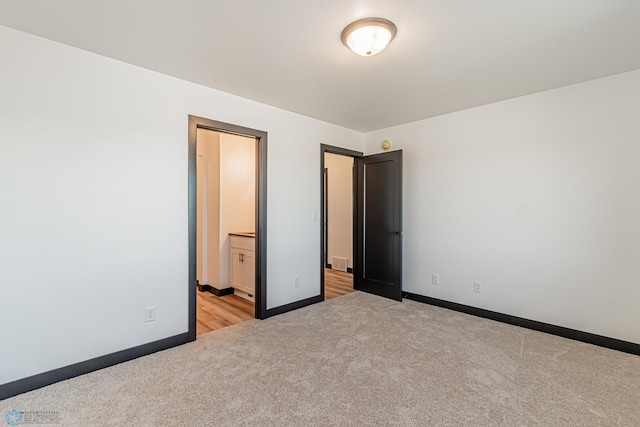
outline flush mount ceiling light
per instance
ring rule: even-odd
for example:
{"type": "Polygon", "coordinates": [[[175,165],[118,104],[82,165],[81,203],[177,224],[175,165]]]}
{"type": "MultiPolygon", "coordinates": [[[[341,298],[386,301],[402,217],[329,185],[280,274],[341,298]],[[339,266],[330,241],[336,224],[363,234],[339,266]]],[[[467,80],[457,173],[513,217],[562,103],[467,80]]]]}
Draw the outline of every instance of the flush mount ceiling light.
{"type": "Polygon", "coordinates": [[[383,50],[393,39],[396,36],[397,30],[396,26],[390,21],[382,18],[364,18],[351,23],[343,31],[341,36],[342,42],[354,52],[359,55],[364,56],[372,56],[383,50]]]}

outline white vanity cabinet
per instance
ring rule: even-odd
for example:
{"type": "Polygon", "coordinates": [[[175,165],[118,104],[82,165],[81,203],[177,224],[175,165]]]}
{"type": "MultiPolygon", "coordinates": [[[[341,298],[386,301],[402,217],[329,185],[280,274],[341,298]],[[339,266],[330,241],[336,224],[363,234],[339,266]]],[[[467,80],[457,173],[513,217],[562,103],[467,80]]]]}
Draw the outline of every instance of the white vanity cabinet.
{"type": "Polygon", "coordinates": [[[234,293],[242,297],[254,302],[255,290],[255,237],[252,237],[250,233],[239,233],[235,234],[230,234],[230,279],[231,285],[234,289],[234,293]]]}

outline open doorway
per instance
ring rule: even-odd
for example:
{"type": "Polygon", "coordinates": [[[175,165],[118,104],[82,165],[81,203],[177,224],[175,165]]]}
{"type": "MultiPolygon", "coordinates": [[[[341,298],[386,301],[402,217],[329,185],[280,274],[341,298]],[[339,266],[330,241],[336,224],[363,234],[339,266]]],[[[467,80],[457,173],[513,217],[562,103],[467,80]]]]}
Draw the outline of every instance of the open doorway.
{"type": "Polygon", "coordinates": [[[321,284],[323,299],[330,299],[350,293],[354,291],[354,259],[355,187],[355,157],[361,157],[362,153],[329,146],[321,145],[322,193],[322,272],[321,284]]]}
{"type": "Polygon", "coordinates": [[[266,133],[255,130],[193,116],[189,116],[189,281],[189,334],[193,339],[200,334],[256,317],[263,319],[266,305],[266,133]]]}
{"type": "MultiPolygon", "coordinates": [[[[359,152],[321,144],[321,210],[322,214],[321,229],[321,297],[324,301],[327,286],[334,273],[333,265],[327,270],[328,260],[335,262],[330,251],[330,231],[332,226],[331,191],[331,171],[326,166],[329,153],[344,157],[350,157],[353,165],[352,170],[351,200],[352,224],[351,232],[342,230],[343,235],[351,234],[352,242],[352,277],[353,289],[400,301],[402,297],[402,150],[397,150],[366,156],[359,152]]],[[[337,185],[345,185],[338,181],[337,185]]]]}
{"type": "Polygon", "coordinates": [[[198,285],[196,319],[196,336],[251,319],[255,314],[255,205],[256,197],[255,174],[256,138],[199,128],[197,132],[196,148],[197,196],[196,278],[198,285]]]}

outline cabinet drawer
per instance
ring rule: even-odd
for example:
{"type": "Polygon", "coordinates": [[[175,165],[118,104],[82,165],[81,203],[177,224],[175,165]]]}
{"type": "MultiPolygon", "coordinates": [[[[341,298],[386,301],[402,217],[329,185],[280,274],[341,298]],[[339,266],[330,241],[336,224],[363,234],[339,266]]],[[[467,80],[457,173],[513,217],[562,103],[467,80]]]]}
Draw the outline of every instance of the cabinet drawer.
{"type": "Polygon", "coordinates": [[[245,237],[230,235],[230,247],[233,248],[243,249],[253,251],[255,250],[255,239],[250,237],[245,237]]]}

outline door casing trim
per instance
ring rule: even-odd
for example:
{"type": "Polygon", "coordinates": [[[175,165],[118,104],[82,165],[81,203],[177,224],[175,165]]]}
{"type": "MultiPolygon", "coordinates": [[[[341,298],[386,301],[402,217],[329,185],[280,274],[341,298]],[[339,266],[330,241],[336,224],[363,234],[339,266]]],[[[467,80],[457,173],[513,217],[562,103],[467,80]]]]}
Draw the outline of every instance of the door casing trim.
{"type": "Polygon", "coordinates": [[[189,319],[188,334],[190,341],[195,340],[196,336],[196,201],[197,193],[196,182],[196,144],[198,128],[248,137],[256,139],[256,198],[255,209],[256,268],[255,317],[261,319],[268,317],[266,305],[267,287],[267,148],[267,132],[191,115],[189,115],[188,150],[188,192],[189,266],[188,278],[189,288],[188,301],[189,319]]]}

